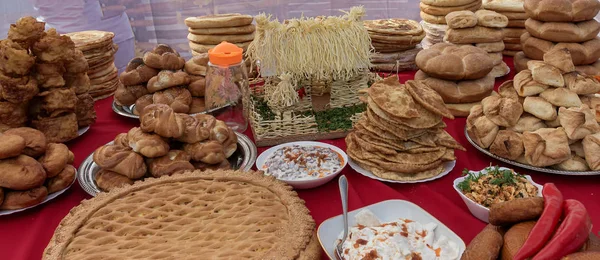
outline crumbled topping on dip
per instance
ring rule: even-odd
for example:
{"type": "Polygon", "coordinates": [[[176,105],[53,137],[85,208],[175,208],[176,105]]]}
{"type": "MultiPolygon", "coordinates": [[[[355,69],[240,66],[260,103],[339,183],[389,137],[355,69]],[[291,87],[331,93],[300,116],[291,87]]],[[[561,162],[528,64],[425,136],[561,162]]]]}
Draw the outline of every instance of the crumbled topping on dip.
{"type": "Polygon", "coordinates": [[[407,219],[399,219],[396,221],[381,223],[374,226],[366,226],[364,222],[372,223],[379,223],[372,221],[365,221],[365,219],[371,219],[376,218],[369,210],[363,210],[356,216],[357,226],[350,228],[348,237],[343,245],[343,256],[344,260],[373,260],[377,259],[386,260],[412,260],[416,259],[431,260],[451,260],[458,259],[459,249],[457,244],[444,236],[435,237],[435,228],[438,226],[434,223],[429,223],[424,225],[418,222],[407,219]]]}
{"type": "Polygon", "coordinates": [[[262,170],[268,175],[272,175],[278,179],[293,180],[302,180],[322,178],[338,171],[343,166],[343,160],[340,154],[329,148],[314,146],[306,146],[294,145],[280,148],[271,154],[266,160],[262,170]]]}

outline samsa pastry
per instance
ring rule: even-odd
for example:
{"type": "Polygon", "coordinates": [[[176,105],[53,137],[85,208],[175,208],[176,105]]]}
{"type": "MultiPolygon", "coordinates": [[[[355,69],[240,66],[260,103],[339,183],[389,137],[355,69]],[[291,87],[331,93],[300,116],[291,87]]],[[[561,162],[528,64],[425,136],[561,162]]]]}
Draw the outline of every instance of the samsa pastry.
{"type": "Polygon", "coordinates": [[[170,149],[169,145],[165,139],[155,134],[147,133],[143,132],[139,127],[135,127],[130,130],[127,135],[128,144],[131,149],[135,152],[139,153],[145,157],[150,158],[160,157],[166,155],[170,149]]]}
{"type": "Polygon", "coordinates": [[[573,140],[577,140],[582,139],[587,135],[594,134],[600,131],[600,126],[595,118],[595,111],[591,110],[588,106],[584,104],[579,107],[575,108],[565,108],[563,107],[559,108],[559,120],[565,131],[569,139],[573,140]]]}
{"type": "Polygon", "coordinates": [[[555,67],[560,70],[563,74],[575,71],[575,67],[573,63],[570,51],[566,48],[553,48],[547,52],[543,56],[543,61],[547,64],[555,67]]]}
{"type": "Polygon", "coordinates": [[[20,44],[24,49],[29,49],[33,43],[39,40],[43,35],[45,28],[45,23],[37,21],[37,19],[28,15],[27,17],[23,17],[17,20],[15,24],[11,24],[9,28],[8,35],[8,39],[20,44]]]}
{"type": "Polygon", "coordinates": [[[190,163],[191,158],[189,154],[184,151],[178,150],[171,150],[164,156],[152,159],[147,160],[149,171],[151,175],[158,178],[165,175],[169,175],[188,170],[192,171],[196,168],[190,163]]]}
{"type": "Polygon", "coordinates": [[[590,169],[596,171],[600,170],[600,132],[595,134],[586,136],[582,142],[585,155],[585,158],[590,169]]]}
{"type": "Polygon", "coordinates": [[[535,131],[541,128],[546,128],[547,126],[544,122],[544,121],[536,117],[529,114],[523,114],[514,126],[506,129],[509,130],[514,131],[520,133],[527,132],[525,131],[531,132],[535,131]]]}
{"type": "Polygon", "coordinates": [[[578,141],[570,144],[570,146],[571,152],[580,157],[585,158],[585,154],[583,146],[582,140],[580,140],[578,141]]]}
{"type": "Polygon", "coordinates": [[[595,111],[595,117],[597,122],[600,122],[600,97],[597,95],[588,95],[584,96],[580,96],[581,101],[589,107],[595,111]]]}
{"type": "Polygon", "coordinates": [[[484,115],[483,108],[481,105],[476,105],[471,109],[466,121],[467,132],[471,139],[479,145],[480,147],[487,148],[490,146],[495,139],[497,134],[499,131],[499,126],[497,125],[484,115]]]}
{"type": "Polygon", "coordinates": [[[0,40],[0,74],[3,74],[7,76],[22,76],[28,74],[35,62],[35,57],[29,55],[29,52],[18,44],[10,40],[0,40]]]}
{"type": "Polygon", "coordinates": [[[24,103],[32,99],[39,92],[37,80],[32,77],[26,76],[19,78],[15,78],[5,77],[0,74],[0,98],[1,98],[12,103],[24,103]]]}
{"type": "Polygon", "coordinates": [[[523,97],[536,95],[542,92],[548,88],[548,85],[536,82],[533,78],[532,74],[530,70],[524,70],[515,75],[513,81],[513,85],[519,96],[523,97]]]}
{"type": "Polygon", "coordinates": [[[500,130],[497,135],[495,139],[489,148],[490,152],[498,156],[512,160],[515,160],[521,156],[524,152],[524,148],[522,139],[522,135],[513,131],[507,130],[500,130]]]}
{"type": "Polygon", "coordinates": [[[569,159],[571,155],[567,136],[563,128],[543,128],[532,132],[524,132],[522,138],[525,150],[525,159],[531,166],[544,167],[560,163],[569,159]]]}
{"type": "Polygon", "coordinates": [[[19,104],[12,103],[3,101],[0,101],[0,125],[5,125],[11,127],[19,127],[24,126],[27,121],[27,111],[28,113],[27,103],[19,104]]]}
{"type": "Polygon", "coordinates": [[[564,74],[565,83],[567,88],[576,94],[581,95],[594,94],[600,92],[600,82],[593,76],[589,76],[576,71],[564,74]]]}
{"type": "Polygon", "coordinates": [[[485,116],[494,123],[499,126],[507,127],[511,127],[516,125],[523,112],[523,106],[516,100],[507,98],[503,98],[499,96],[491,96],[484,98],[481,102],[485,116]]]}
{"type": "Polygon", "coordinates": [[[32,120],[32,126],[45,134],[48,143],[63,143],[72,140],[78,136],[78,126],[77,117],[75,113],[67,113],[69,114],[60,115],[56,117],[43,117],[36,119],[32,120]]]}
{"type": "Polygon", "coordinates": [[[498,94],[503,98],[513,99],[513,100],[517,101],[522,104],[523,98],[519,96],[514,87],[514,81],[512,80],[508,80],[510,81],[506,81],[499,86],[498,89],[498,94]]]}
{"type": "Polygon", "coordinates": [[[538,95],[553,105],[557,107],[579,107],[582,103],[578,95],[566,88],[552,88],[546,90],[538,95]]]}
{"type": "Polygon", "coordinates": [[[32,50],[35,55],[40,61],[50,63],[54,63],[58,62],[72,59],[74,55],[75,45],[69,36],[63,35],[58,34],[54,28],[52,28],[45,32],[40,40],[34,43],[32,50]]]}
{"type": "Polygon", "coordinates": [[[541,61],[536,61],[532,60],[527,63],[528,68],[531,72],[533,80],[542,84],[543,84],[555,87],[564,87],[565,85],[564,79],[560,70],[553,66],[541,61]]]}
{"type": "Polygon", "coordinates": [[[40,131],[36,129],[28,127],[21,127],[17,128],[13,128],[8,130],[3,133],[9,135],[14,135],[21,136],[25,141],[25,147],[22,153],[31,157],[36,158],[42,155],[46,152],[47,146],[46,136],[40,131]]]}
{"type": "Polygon", "coordinates": [[[547,120],[543,122],[546,124],[548,128],[554,128],[561,127],[560,121],[558,117],[557,117],[553,120],[547,120]]]}
{"type": "Polygon", "coordinates": [[[144,176],[148,170],[142,156],[133,151],[128,147],[124,147],[116,145],[106,145],[100,147],[93,152],[93,160],[100,168],[120,174],[130,179],[138,179],[144,176]]]}
{"type": "Polygon", "coordinates": [[[577,155],[573,154],[568,160],[552,166],[552,168],[559,170],[568,171],[589,171],[590,169],[585,159],[577,155]]]}
{"type": "Polygon", "coordinates": [[[535,97],[529,96],[525,98],[523,105],[523,109],[524,111],[533,115],[541,119],[549,121],[556,119],[558,115],[556,109],[557,108],[544,99],[540,97],[535,97]]]}

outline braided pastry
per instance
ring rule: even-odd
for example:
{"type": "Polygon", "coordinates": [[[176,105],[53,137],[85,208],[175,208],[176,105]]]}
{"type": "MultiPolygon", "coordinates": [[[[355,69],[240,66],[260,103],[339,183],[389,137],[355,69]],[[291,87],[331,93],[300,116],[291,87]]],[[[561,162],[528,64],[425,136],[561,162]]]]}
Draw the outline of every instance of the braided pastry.
{"type": "Polygon", "coordinates": [[[96,149],[93,155],[93,161],[103,169],[116,172],[117,173],[125,176],[131,179],[137,179],[142,177],[147,173],[147,169],[142,156],[132,151],[129,147],[125,147],[116,145],[105,145],[96,149]]]}
{"type": "Polygon", "coordinates": [[[95,175],[95,180],[98,186],[101,190],[105,191],[109,191],[115,188],[133,184],[134,181],[120,174],[110,171],[102,169],[95,175]]]}
{"type": "Polygon", "coordinates": [[[228,139],[229,135],[229,128],[226,124],[226,123],[220,120],[216,120],[215,126],[211,129],[210,136],[210,140],[218,141],[218,142],[222,144],[228,139]]]}
{"type": "Polygon", "coordinates": [[[173,87],[175,88],[170,88],[157,92],[153,93],[153,104],[164,104],[168,105],[172,108],[174,112],[179,113],[188,113],[192,102],[192,97],[190,93],[186,88],[180,87],[173,87]]]}
{"type": "Polygon", "coordinates": [[[181,57],[178,52],[173,49],[169,46],[164,44],[159,44],[150,52],[144,53],[143,61],[146,65],[156,69],[165,70],[178,70],[183,68],[185,64],[185,60],[181,57]]]}
{"type": "Polygon", "coordinates": [[[134,127],[128,132],[127,137],[129,147],[133,149],[133,151],[139,153],[144,156],[148,158],[154,158],[163,156],[168,153],[170,148],[168,143],[161,137],[155,134],[145,133],[138,127],[134,127]]]}
{"type": "Polygon", "coordinates": [[[126,133],[121,133],[117,135],[114,140],[113,143],[115,145],[126,147],[130,148],[129,147],[129,142],[127,136],[129,135],[126,133]]]}
{"type": "Polygon", "coordinates": [[[148,94],[147,88],[143,85],[138,85],[126,86],[122,84],[117,87],[114,96],[117,104],[122,105],[128,106],[134,104],[141,97],[148,94]]]}
{"type": "Polygon", "coordinates": [[[159,70],[153,68],[145,65],[142,59],[138,57],[131,60],[128,64],[124,72],[121,73],[119,77],[122,83],[126,86],[140,85],[149,81],[152,77],[156,76],[159,72],[159,70]]]}
{"type": "Polygon", "coordinates": [[[215,164],[220,163],[226,159],[226,157],[223,151],[223,145],[216,141],[205,141],[192,144],[184,144],[183,147],[184,151],[188,153],[194,161],[198,161],[203,162],[209,164],[215,164]]]}
{"type": "Polygon", "coordinates": [[[178,138],[183,135],[185,127],[181,116],[178,116],[168,105],[160,104],[153,104],[147,106],[140,117],[140,128],[146,132],[153,132],[165,138],[178,138]]]}
{"type": "Polygon", "coordinates": [[[138,115],[142,114],[145,108],[146,107],[154,103],[153,102],[152,98],[154,96],[151,94],[147,94],[140,97],[135,101],[135,105],[133,113],[137,115],[138,115]]]}
{"type": "Polygon", "coordinates": [[[166,175],[171,175],[181,171],[190,170],[194,170],[194,166],[190,162],[191,156],[184,151],[178,150],[171,150],[164,156],[157,158],[148,160],[148,166],[150,174],[155,177],[160,177],[166,175]]]}
{"type": "Polygon", "coordinates": [[[150,79],[147,84],[147,88],[150,93],[153,93],[157,91],[173,87],[178,86],[188,85],[190,83],[190,79],[189,75],[185,72],[181,71],[174,71],[162,70],[155,76],[150,79]]]}
{"type": "Polygon", "coordinates": [[[237,136],[235,132],[230,128],[228,128],[228,136],[226,140],[221,144],[223,144],[225,156],[228,158],[237,150],[237,136]]]}
{"type": "Polygon", "coordinates": [[[213,116],[208,115],[204,114],[200,114],[192,116],[185,114],[177,114],[181,119],[184,123],[184,133],[176,140],[186,143],[195,143],[206,140],[210,137],[211,130],[215,126],[216,120],[213,116]]]}

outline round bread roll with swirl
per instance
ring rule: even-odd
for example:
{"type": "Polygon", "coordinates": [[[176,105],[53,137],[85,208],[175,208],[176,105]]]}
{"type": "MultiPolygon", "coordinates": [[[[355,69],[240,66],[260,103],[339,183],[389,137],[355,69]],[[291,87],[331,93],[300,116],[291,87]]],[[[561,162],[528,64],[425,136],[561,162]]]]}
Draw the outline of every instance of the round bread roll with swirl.
{"type": "Polygon", "coordinates": [[[448,43],[439,43],[426,50],[419,52],[416,57],[416,63],[419,68],[426,73],[434,77],[449,80],[456,80],[477,79],[485,77],[494,67],[493,61],[485,51],[477,47],[466,45],[460,46],[448,43]]]}

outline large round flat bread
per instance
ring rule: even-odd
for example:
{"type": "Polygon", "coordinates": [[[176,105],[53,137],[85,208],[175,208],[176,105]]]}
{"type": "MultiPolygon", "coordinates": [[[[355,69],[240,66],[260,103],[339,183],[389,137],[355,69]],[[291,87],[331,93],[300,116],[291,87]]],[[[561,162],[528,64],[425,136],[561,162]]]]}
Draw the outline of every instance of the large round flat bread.
{"type": "Polygon", "coordinates": [[[44,252],[43,259],[227,259],[314,259],[315,249],[314,235],[315,223],[304,203],[290,186],[260,172],[211,171],[205,172],[196,171],[150,179],[100,194],[76,207],[62,220],[44,252]]]}
{"type": "Polygon", "coordinates": [[[242,43],[252,41],[254,38],[254,33],[247,34],[243,35],[201,35],[189,33],[187,37],[190,41],[202,44],[219,44],[224,41],[232,43],[242,43]]]}
{"type": "Polygon", "coordinates": [[[97,85],[105,83],[115,79],[118,75],[118,71],[115,66],[112,71],[109,73],[105,75],[101,76],[97,78],[90,78],[90,84],[93,85],[97,85]]]}
{"type": "Polygon", "coordinates": [[[366,29],[370,32],[382,34],[399,35],[420,35],[424,32],[421,26],[417,21],[406,19],[397,19],[390,19],[370,20],[364,21],[364,25],[366,29]]]}
{"type": "Polygon", "coordinates": [[[368,90],[369,100],[371,100],[382,110],[394,117],[403,118],[414,118],[419,116],[416,107],[417,105],[408,91],[405,86],[401,85],[396,77],[391,77],[373,84],[368,90]]]}
{"type": "Polygon", "coordinates": [[[420,4],[420,10],[428,14],[440,16],[444,16],[452,12],[457,11],[469,10],[475,12],[476,10],[480,9],[481,5],[482,5],[480,1],[474,1],[474,2],[459,6],[444,7],[429,5],[421,1],[420,4]]]}
{"type": "Polygon", "coordinates": [[[222,14],[210,15],[195,17],[190,17],[186,18],[184,22],[188,27],[196,29],[213,28],[237,27],[251,24],[253,20],[253,17],[249,15],[244,15],[237,13],[231,13],[229,14],[222,14]]]}
{"type": "Polygon", "coordinates": [[[522,0],[483,0],[483,8],[489,10],[507,12],[525,12],[524,5],[524,1],[522,0]]]}
{"type": "Polygon", "coordinates": [[[407,61],[409,62],[405,62],[383,63],[372,63],[372,67],[371,67],[374,71],[393,72],[409,71],[413,71],[418,69],[414,61],[407,61]]]}
{"type": "Polygon", "coordinates": [[[103,68],[105,69],[98,70],[93,73],[90,73],[88,70],[88,74],[87,72],[89,78],[92,79],[101,78],[99,77],[105,76],[117,70],[116,65],[115,67],[114,63],[108,63],[106,67],[103,68]]]}
{"type": "Polygon", "coordinates": [[[249,24],[251,25],[240,26],[236,27],[214,28],[189,28],[188,30],[190,33],[204,35],[237,35],[250,34],[254,32],[255,30],[255,25],[249,24]]]}
{"type": "Polygon", "coordinates": [[[395,63],[396,61],[401,62],[414,62],[415,59],[418,52],[422,50],[421,46],[418,45],[417,47],[408,50],[396,52],[386,53],[371,53],[370,58],[371,62],[376,63],[395,63]]]}
{"type": "Polygon", "coordinates": [[[106,44],[107,42],[111,42],[114,37],[114,33],[111,32],[92,30],[88,31],[85,31],[69,33],[67,34],[75,44],[76,48],[83,50],[81,51],[92,49],[100,45],[106,44]]]}
{"type": "Polygon", "coordinates": [[[480,1],[478,0],[421,0],[421,2],[426,3],[424,4],[435,6],[442,7],[461,6],[469,4],[473,2],[480,1]]]}
{"type": "Polygon", "coordinates": [[[446,24],[445,16],[438,16],[429,14],[422,11],[420,13],[420,17],[421,17],[423,21],[434,24],[446,24]]]}
{"type": "MultiPolygon", "coordinates": [[[[199,55],[203,53],[207,53],[212,48],[216,47],[216,45],[206,44],[201,44],[190,41],[189,42],[189,46],[192,51],[192,55],[195,52],[199,55]]],[[[243,49],[244,52],[247,51],[248,46],[250,45],[251,41],[247,41],[249,42],[237,43],[233,43],[237,46],[243,49]]]]}

